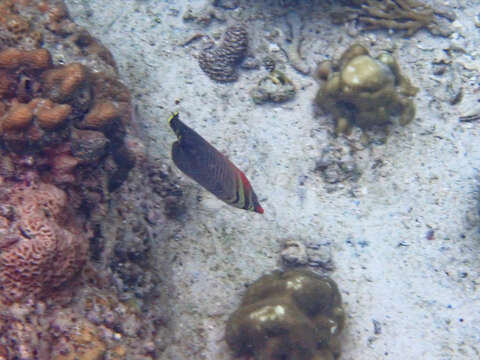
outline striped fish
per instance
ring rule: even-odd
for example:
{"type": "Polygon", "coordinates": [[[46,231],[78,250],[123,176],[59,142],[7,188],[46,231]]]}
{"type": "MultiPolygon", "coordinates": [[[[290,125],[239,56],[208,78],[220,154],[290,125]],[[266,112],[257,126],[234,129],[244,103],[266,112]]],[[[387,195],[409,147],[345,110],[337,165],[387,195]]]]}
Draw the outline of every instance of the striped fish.
{"type": "Polygon", "coordinates": [[[182,122],[179,118],[178,111],[169,118],[169,124],[177,136],[178,140],[173,143],[171,152],[174,163],[181,171],[194,180],[217,197],[227,203],[238,208],[257,212],[262,214],[264,211],[258,201],[257,197],[244,173],[240,170],[229,160],[197,133],[182,122]]]}

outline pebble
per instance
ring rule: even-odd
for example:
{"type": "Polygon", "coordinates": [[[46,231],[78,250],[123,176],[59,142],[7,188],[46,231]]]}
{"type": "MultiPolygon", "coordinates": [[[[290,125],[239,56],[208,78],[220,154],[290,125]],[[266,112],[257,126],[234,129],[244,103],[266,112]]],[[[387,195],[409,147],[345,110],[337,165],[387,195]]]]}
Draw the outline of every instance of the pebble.
{"type": "Polygon", "coordinates": [[[480,28],[480,14],[479,14],[475,16],[474,19],[474,23],[477,28],[480,28]]]}
{"type": "Polygon", "coordinates": [[[308,258],[306,248],[304,243],[300,241],[296,240],[290,240],[285,241],[284,248],[281,253],[281,257],[283,261],[286,265],[293,266],[307,265],[309,259],[308,258]]]}

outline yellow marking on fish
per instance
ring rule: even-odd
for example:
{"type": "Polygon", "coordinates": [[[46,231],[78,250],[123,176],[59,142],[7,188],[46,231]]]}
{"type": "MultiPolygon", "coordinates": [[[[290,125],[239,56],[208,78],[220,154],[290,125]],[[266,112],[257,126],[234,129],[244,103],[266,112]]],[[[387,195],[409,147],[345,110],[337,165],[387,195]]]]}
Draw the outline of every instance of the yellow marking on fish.
{"type": "Polygon", "coordinates": [[[174,126],[172,126],[172,122],[173,120],[178,118],[179,117],[179,113],[178,111],[173,113],[172,114],[169,118],[168,121],[169,126],[172,128],[176,135],[178,139],[179,141],[182,137],[179,130],[174,126]]]}
{"type": "Polygon", "coordinates": [[[239,178],[239,183],[238,187],[239,193],[238,201],[236,205],[240,207],[240,208],[244,208],[245,204],[245,200],[244,186],[241,178],[240,175],[236,174],[237,178],[238,180],[239,178]]]}
{"type": "Polygon", "coordinates": [[[169,117],[168,122],[170,125],[171,123],[171,122],[173,119],[178,117],[179,113],[180,112],[175,112],[169,117]]]}

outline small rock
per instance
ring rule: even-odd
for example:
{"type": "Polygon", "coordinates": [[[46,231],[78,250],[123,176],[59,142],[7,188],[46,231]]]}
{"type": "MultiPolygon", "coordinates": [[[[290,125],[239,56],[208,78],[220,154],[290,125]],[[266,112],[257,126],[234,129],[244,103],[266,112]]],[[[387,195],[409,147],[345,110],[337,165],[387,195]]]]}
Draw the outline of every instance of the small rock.
{"type": "Polygon", "coordinates": [[[250,56],[247,56],[240,66],[242,69],[251,70],[259,69],[260,67],[260,61],[254,57],[249,55],[250,56]]]}
{"type": "Polygon", "coordinates": [[[355,181],[360,177],[360,171],[357,166],[356,161],[354,157],[349,149],[335,144],[332,144],[325,147],[322,151],[321,158],[317,161],[315,170],[319,172],[327,184],[334,184],[342,182],[348,179],[355,181]]]}
{"type": "Polygon", "coordinates": [[[293,266],[298,266],[307,264],[308,258],[305,245],[301,241],[295,240],[287,240],[284,245],[284,249],[282,250],[281,255],[282,259],[286,265],[293,266]]]}
{"type": "Polygon", "coordinates": [[[219,7],[224,9],[231,10],[236,9],[238,6],[238,0],[216,0],[213,2],[213,6],[219,7]]]}
{"type": "Polygon", "coordinates": [[[334,268],[331,249],[331,242],[326,242],[320,243],[316,242],[318,243],[313,243],[307,244],[307,248],[306,250],[308,258],[308,265],[314,267],[320,267],[328,271],[332,271],[334,268]]]}
{"type": "Polygon", "coordinates": [[[381,328],[381,323],[378,321],[374,319],[372,321],[374,328],[374,334],[377,335],[381,334],[382,329],[381,328]]]}
{"type": "Polygon", "coordinates": [[[296,90],[292,82],[281,72],[277,70],[273,70],[269,75],[261,79],[256,86],[250,92],[251,97],[256,104],[262,104],[268,101],[279,103],[285,102],[291,99],[295,96],[296,90]]]}

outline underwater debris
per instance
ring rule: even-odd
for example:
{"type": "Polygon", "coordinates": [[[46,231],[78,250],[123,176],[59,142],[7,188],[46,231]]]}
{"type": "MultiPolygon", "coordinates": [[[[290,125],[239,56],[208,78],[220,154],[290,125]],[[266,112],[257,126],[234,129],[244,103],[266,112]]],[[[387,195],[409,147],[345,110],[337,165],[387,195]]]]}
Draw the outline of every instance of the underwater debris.
{"type": "Polygon", "coordinates": [[[307,360],[324,359],[337,359],[340,354],[339,336],[344,327],[345,315],[341,301],[341,295],[335,282],[329,278],[321,276],[307,270],[290,270],[285,272],[277,271],[261,277],[248,288],[240,306],[229,318],[226,328],[226,340],[231,349],[239,356],[243,355],[252,356],[256,359],[268,360],[283,359],[307,360]]]}
{"type": "Polygon", "coordinates": [[[332,143],[327,145],[322,149],[320,159],[316,162],[315,171],[320,173],[324,181],[328,184],[332,185],[340,183],[349,179],[355,182],[361,176],[361,172],[358,166],[353,153],[348,147],[339,145],[341,144],[332,143]]]}
{"type": "Polygon", "coordinates": [[[270,74],[260,80],[254,88],[250,92],[251,97],[256,104],[262,104],[268,101],[279,103],[285,102],[291,100],[295,96],[296,88],[292,82],[284,73],[277,70],[272,70],[270,74]]]}
{"type": "MultiPolygon", "coordinates": [[[[452,28],[444,21],[442,21],[438,18],[443,18],[451,21],[455,20],[455,14],[445,8],[440,8],[437,4],[434,8],[415,0],[344,0],[341,2],[355,6],[358,10],[355,11],[354,17],[364,24],[367,30],[383,28],[404,31],[406,37],[410,37],[423,28],[428,29],[432,34],[446,37],[450,36],[453,32],[452,28]]],[[[340,23],[345,22],[346,12],[333,12],[334,20],[340,23]]]]}
{"type": "Polygon", "coordinates": [[[308,75],[311,70],[309,64],[306,62],[302,52],[302,46],[305,39],[304,32],[305,21],[295,12],[291,12],[285,15],[284,31],[279,27],[274,28],[267,37],[272,42],[279,48],[286,57],[289,64],[297,71],[303,75],[308,75]]]}
{"type": "Polygon", "coordinates": [[[241,24],[237,24],[229,27],[226,31],[221,45],[217,47],[204,49],[199,56],[199,64],[201,69],[213,80],[220,82],[232,82],[238,79],[237,67],[246,55],[248,44],[248,34],[245,27],[241,24]]]}
{"type": "Polygon", "coordinates": [[[320,76],[321,86],[315,98],[315,103],[324,110],[333,114],[336,125],[336,133],[347,132],[352,124],[364,129],[377,126],[384,126],[392,122],[397,116],[400,124],[404,125],[412,121],[415,115],[415,108],[412,97],[416,95],[418,89],[412,85],[408,79],[401,74],[398,64],[392,54],[385,52],[373,59],[366,48],[355,43],[345,51],[337,62],[333,64],[320,64],[321,70],[317,70],[316,74],[320,76]]]}
{"type": "Polygon", "coordinates": [[[238,7],[238,0],[214,0],[213,2],[213,6],[222,8],[228,10],[232,10],[238,7]]]}
{"type": "Polygon", "coordinates": [[[331,243],[327,241],[310,241],[306,243],[304,241],[295,239],[287,239],[283,245],[283,249],[280,254],[284,265],[290,267],[298,267],[307,265],[313,267],[318,267],[324,270],[330,271],[334,269],[334,266],[331,251],[331,243]]]}
{"type": "Polygon", "coordinates": [[[468,115],[464,116],[460,116],[459,119],[460,122],[471,122],[480,120],[480,113],[476,114],[468,115]]]}
{"type": "Polygon", "coordinates": [[[258,201],[257,197],[244,173],[223,155],[192,129],[185,125],[179,118],[179,114],[175,113],[169,119],[169,124],[179,139],[172,144],[172,158],[175,164],[180,170],[218,198],[230,205],[242,209],[263,213],[264,211],[258,201]]]}
{"type": "Polygon", "coordinates": [[[306,247],[303,242],[298,240],[288,239],[283,245],[283,249],[281,253],[281,257],[284,263],[289,266],[300,266],[308,264],[308,257],[306,247]]]}
{"type": "Polygon", "coordinates": [[[271,56],[267,56],[262,59],[262,61],[263,65],[267,71],[271,73],[272,72],[275,70],[276,66],[275,58],[274,60],[271,56]]]}
{"type": "Polygon", "coordinates": [[[467,107],[467,109],[463,110],[461,115],[458,120],[460,121],[458,122],[472,122],[480,120],[480,105],[477,105],[477,106],[470,107],[472,106],[467,107]]]}
{"type": "Polygon", "coordinates": [[[222,12],[216,9],[210,4],[199,10],[195,11],[191,6],[188,6],[182,17],[184,21],[191,21],[196,23],[200,25],[207,26],[215,19],[221,22],[225,22],[225,17],[222,12]]]}

